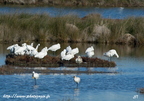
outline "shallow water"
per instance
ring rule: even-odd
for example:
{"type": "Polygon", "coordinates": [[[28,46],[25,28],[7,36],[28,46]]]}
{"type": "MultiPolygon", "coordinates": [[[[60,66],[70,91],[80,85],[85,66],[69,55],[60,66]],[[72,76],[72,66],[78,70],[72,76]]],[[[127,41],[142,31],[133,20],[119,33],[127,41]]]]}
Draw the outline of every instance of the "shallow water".
{"type": "MultiPolygon", "coordinates": [[[[85,55],[84,50],[89,46],[93,45],[95,49],[95,57],[98,57],[104,59],[108,59],[102,56],[103,52],[113,48],[116,49],[120,57],[121,58],[113,58],[112,60],[116,62],[117,66],[114,68],[91,68],[91,70],[110,71],[116,71],[120,73],[116,74],[109,74],[111,73],[103,74],[69,74],[65,75],[61,73],[50,74],[46,75],[44,74],[40,74],[40,78],[38,79],[37,80],[37,85],[34,84],[34,80],[31,78],[31,74],[24,74],[16,75],[18,74],[10,75],[0,75],[0,100],[5,101],[12,101],[10,100],[19,101],[19,100],[26,101],[33,101],[37,100],[48,101],[60,101],[64,100],[66,101],[70,99],[70,100],[77,101],[96,101],[94,100],[101,101],[143,101],[144,99],[144,94],[141,94],[136,91],[140,88],[144,86],[144,55],[143,53],[144,47],[137,47],[133,48],[128,46],[105,45],[85,44],[84,45],[78,44],[71,44],[71,46],[80,48],[80,52],[79,55],[85,55]],[[73,80],[74,75],[80,76],[81,80],[81,81],[78,88],[77,87],[73,80]]],[[[10,45],[1,45],[1,47],[3,47],[0,51],[1,55],[0,56],[0,63],[2,64],[4,63],[5,55],[10,51],[6,51],[6,47],[10,45]]],[[[69,44],[62,44],[63,48],[64,48],[69,44]]],[[[53,43],[49,44],[44,44],[48,46],[49,46],[53,43]]],[[[57,53],[58,54],[60,53],[60,49],[57,53]]],[[[68,70],[70,68],[64,67],[68,70]]],[[[83,66],[81,69],[84,70],[83,66]]]]}
{"type": "Polygon", "coordinates": [[[42,7],[33,7],[27,6],[29,7],[25,6],[0,6],[0,14],[5,14],[22,13],[39,14],[44,14],[42,13],[49,14],[51,16],[58,16],[70,14],[74,14],[80,16],[78,17],[83,17],[87,15],[92,13],[101,14],[102,17],[104,18],[121,19],[128,17],[134,16],[137,17],[142,16],[143,18],[144,14],[144,8],[133,8],[117,7],[111,7],[107,8],[99,7],[79,7],[81,8],[77,7],[46,7],[48,6],[42,7]]]}

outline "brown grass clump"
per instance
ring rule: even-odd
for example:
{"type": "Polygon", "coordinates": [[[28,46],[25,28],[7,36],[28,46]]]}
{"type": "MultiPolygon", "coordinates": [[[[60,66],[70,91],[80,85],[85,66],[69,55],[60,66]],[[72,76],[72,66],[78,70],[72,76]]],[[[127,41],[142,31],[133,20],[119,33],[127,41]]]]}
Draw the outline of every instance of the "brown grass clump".
{"type": "Polygon", "coordinates": [[[139,92],[144,94],[144,88],[140,88],[139,91],[139,92]]]}

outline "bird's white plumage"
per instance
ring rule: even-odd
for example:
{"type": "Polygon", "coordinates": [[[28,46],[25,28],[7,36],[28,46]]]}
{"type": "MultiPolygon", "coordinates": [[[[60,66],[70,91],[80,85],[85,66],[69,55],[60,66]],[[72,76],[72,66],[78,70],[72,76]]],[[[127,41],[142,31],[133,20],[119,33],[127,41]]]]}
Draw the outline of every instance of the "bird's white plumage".
{"type": "Polygon", "coordinates": [[[64,49],[61,53],[61,58],[64,57],[66,53],[66,49],[64,49]]]}
{"type": "Polygon", "coordinates": [[[89,52],[94,51],[94,50],[93,46],[91,46],[87,48],[85,52],[85,53],[89,52]]]}
{"type": "Polygon", "coordinates": [[[90,51],[86,53],[87,57],[90,58],[94,55],[94,51],[90,51]]]}
{"type": "Polygon", "coordinates": [[[48,50],[55,51],[61,48],[60,44],[58,43],[59,44],[52,45],[52,46],[48,48],[48,50]]]}
{"type": "Polygon", "coordinates": [[[7,46],[7,50],[10,50],[10,53],[15,53],[15,52],[20,46],[17,44],[13,44],[15,45],[12,45],[8,47],[7,46]]]}
{"type": "Polygon", "coordinates": [[[75,75],[73,78],[75,83],[76,82],[78,85],[80,82],[80,77],[77,77],[75,75]]]}
{"type": "Polygon", "coordinates": [[[38,79],[39,78],[39,74],[34,72],[33,70],[32,75],[33,80],[34,79],[38,79]]]}
{"type": "Polygon", "coordinates": [[[62,60],[70,60],[75,57],[74,56],[73,54],[67,54],[69,55],[64,55],[62,58],[62,60]]]}
{"type": "Polygon", "coordinates": [[[73,49],[69,46],[67,47],[66,48],[66,52],[69,52],[73,49]]]}
{"type": "Polygon", "coordinates": [[[26,50],[26,43],[23,43],[21,47],[19,47],[16,51],[15,49],[15,54],[18,55],[24,55],[26,50]]]}
{"type": "Polygon", "coordinates": [[[85,52],[88,58],[91,58],[94,54],[94,50],[93,46],[91,46],[87,48],[85,52]]]}
{"type": "Polygon", "coordinates": [[[29,55],[34,56],[38,53],[38,48],[40,45],[39,43],[36,47],[36,49],[35,47],[32,51],[31,49],[31,54],[29,55]]]}
{"type": "Polygon", "coordinates": [[[7,46],[7,50],[9,50],[16,46],[18,46],[18,44],[13,44],[15,45],[12,45],[8,47],[7,46]]]}
{"type": "Polygon", "coordinates": [[[71,49],[71,50],[67,52],[67,54],[71,54],[75,55],[75,54],[79,53],[79,49],[77,48],[73,48],[75,49],[71,49]]]}
{"type": "Polygon", "coordinates": [[[117,56],[115,57],[119,58],[119,56],[116,51],[115,49],[113,49],[109,50],[109,51],[104,53],[103,55],[110,58],[110,57],[117,56]]]}
{"type": "Polygon", "coordinates": [[[74,56],[73,54],[66,54],[66,49],[64,49],[61,53],[61,59],[64,60],[69,60],[75,57],[74,56]]]}
{"type": "Polygon", "coordinates": [[[46,47],[44,48],[33,57],[35,57],[40,59],[44,58],[47,54],[47,50],[48,52],[47,47],[46,47]]]}
{"type": "Polygon", "coordinates": [[[26,45],[27,50],[33,50],[36,49],[32,46],[34,45],[26,45]]]}
{"type": "Polygon", "coordinates": [[[82,58],[80,57],[82,56],[78,56],[75,60],[77,64],[78,63],[79,64],[83,62],[82,58]]]}

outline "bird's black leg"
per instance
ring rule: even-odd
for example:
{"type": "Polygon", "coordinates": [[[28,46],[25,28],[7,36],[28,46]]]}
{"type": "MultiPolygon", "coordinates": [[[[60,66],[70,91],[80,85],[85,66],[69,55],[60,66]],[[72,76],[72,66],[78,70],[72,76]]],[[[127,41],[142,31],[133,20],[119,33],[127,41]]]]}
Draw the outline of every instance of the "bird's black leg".
{"type": "Polygon", "coordinates": [[[78,82],[77,84],[77,89],[78,87],[78,82]]]}
{"type": "Polygon", "coordinates": [[[37,83],[36,82],[36,78],[34,79],[35,81],[35,86],[37,83]]]}

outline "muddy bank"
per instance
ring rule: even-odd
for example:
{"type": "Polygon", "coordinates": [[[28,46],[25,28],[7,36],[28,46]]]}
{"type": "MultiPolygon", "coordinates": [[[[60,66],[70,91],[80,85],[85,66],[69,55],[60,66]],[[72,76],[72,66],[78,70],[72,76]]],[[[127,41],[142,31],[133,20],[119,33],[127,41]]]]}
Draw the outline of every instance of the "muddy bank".
{"type": "Polygon", "coordinates": [[[144,88],[141,88],[137,91],[140,93],[144,94],[144,88]]]}
{"type": "Polygon", "coordinates": [[[25,55],[21,56],[13,55],[10,54],[6,56],[6,60],[5,61],[6,65],[16,66],[35,67],[65,67],[63,66],[68,67],[79,67],[77,66],[86,67],[114,67],[116,66],[115,62],[106,60],[104,60],[97,58],[92,58],[82,57],[83,61],[83,63],[79,64],[78,64],[75,62],[76,56],[72,59],[69,61],[64,60],[62,61],[60,57],[61,56],[55,56],[57,57],[51,56],[46,55],[48,56],[46,56],[42,59],[36,58],[32,56],[25,55]]]}
{"type": "Polygon", "coordinates": [[[139,0],[0,0],[0,3],[3,4],[10,4],[25,5],[42,5],[57,6],[95,6],[110,7],[123,7],[121,6],[126,7],[143,7],[144,5],[143,1],[139,0]]]}
{"type": "Polygon", "coordinates": [[[92,74],[99,73],[103,74],[104,73],[116,74],[119,72],[112,72],[98,71],[89,71],[91,70],[83,71],[69,70],[51,70],[47,68],[48,69],[41,69],[41,67],[38,68],[40,69],[36,69],[32,67],[27,68],[23,67],[16,67],[7,65],[3,65],[5,66],[0,67],[0,75],[6,75],[19,74],[32,73],[34,71],[38,72],[36,73],[47,74],[56,74],[54,73],[61,74],[92,74]]]}

